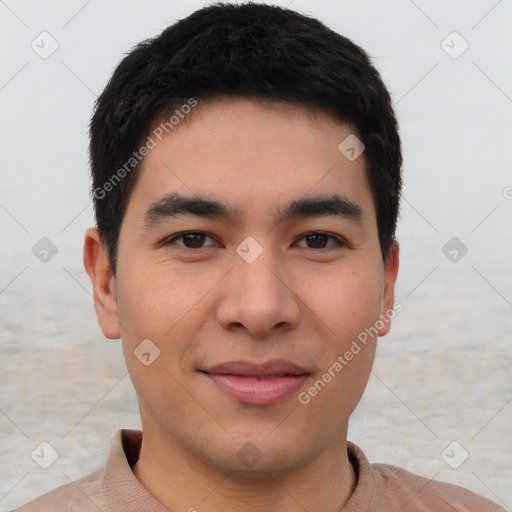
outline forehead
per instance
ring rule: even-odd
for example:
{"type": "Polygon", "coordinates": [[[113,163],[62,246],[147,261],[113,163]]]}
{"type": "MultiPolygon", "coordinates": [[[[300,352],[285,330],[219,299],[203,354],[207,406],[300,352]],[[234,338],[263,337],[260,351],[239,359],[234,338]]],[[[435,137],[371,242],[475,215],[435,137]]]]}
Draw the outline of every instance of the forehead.
{"type": "Polygon", "coordinates": [[[339,193],[362,205],[365,210],[374,208],[365,172],[364,153],[355,159],[349,159],[340,149],[346,139],[358,136],[357,130],[348,123],[342,123],[326,112],[309,107],[243,98],[220,98],[212,101],[198,102],[197,106],[174,126],[172,132],[159,140],[155,137],[155,145],[142,162],[136,186],[132,194],[136,201],[149,204],[165,193],[175,191],[182,193],[213,196],[236,207],[238,211],[255,204],[267,204],[287,201],[309,194],[339,193]]]}

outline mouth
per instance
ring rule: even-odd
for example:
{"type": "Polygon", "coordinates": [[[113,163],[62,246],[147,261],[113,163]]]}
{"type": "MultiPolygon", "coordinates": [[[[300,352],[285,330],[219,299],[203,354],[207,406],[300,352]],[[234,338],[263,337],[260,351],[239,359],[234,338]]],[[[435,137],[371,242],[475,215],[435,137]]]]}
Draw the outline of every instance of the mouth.
{"type": "Polygon", "coordinates": [[[271,405],[281,401],[298,391],[312,374],[305,369],[289,361],[283,360],[271,360],[261,364],[257,364],[242,360],[237,360],[224,363],[198,371],[207,377],[222,393],[239,402],[252,405],[271,405]]]}

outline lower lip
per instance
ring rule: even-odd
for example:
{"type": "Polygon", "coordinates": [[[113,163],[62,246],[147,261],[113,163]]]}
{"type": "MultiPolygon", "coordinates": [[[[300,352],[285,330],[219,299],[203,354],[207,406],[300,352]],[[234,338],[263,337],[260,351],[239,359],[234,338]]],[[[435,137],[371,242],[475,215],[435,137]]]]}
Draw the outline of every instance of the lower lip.
{"type": "Polygon", "coordinates": [[[239,402],[254,405],[270,405],[276,403],[297,392],[308,378],[308,374],[297,376],[290,376],[259,380],[255,378],[230,375],[224,375],[206,374],[206,376],[212,380],[220,390],[239,402]]]}

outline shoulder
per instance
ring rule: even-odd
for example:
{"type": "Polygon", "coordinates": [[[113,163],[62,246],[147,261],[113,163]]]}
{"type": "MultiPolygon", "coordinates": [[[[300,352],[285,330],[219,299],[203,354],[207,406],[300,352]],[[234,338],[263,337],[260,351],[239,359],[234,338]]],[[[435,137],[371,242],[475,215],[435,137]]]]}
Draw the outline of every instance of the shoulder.
{"type": "Polygon", "coordinates": [[[102,468],[91,474],[54,490],[12,512],[84,512],[110,510],[129,511],[150,510],[162,510],[132,473],[131,466],[137,460],[141,446],[142,438],[142,431],[122,429],[117,431],[112,434],[108,456],[105,464],[102,468]]]}
{"type": "Polygon", "coordinates": [[[60,512],[77,512],[93,510],[104,510],[104,504],[102,501],[100,489],[100,481],[103,469],[97,471],[74,482],[61,486],[13,511],[14,512],[46,512],[56,510],[60,512]]]}
{"type": "Polygon", "coordinates": [[[380,502],[382,509],[394,510],[393,506],[399,505],[404,512],[418,512],[434,510],[438,512],[505,512],[505,509],[477,494],[458,486],[419,476],[408,471],[397,467],[383,464],[371,464],[371,468],[375,478],[375,489],[374,500],[380,502]]]}
{"type": "Polygon", "coordinates": [[[343,510],[347,512],[360,512],[364,510],[370,512],[480,512],[506,512],[504,508],[472,492],[458,486],[419,476],[408,471],[394,466],[383,464],[370,464],[361,449],[355,444],[348,442],[348,454],[358,478],[356,487],[347,505],[343,510]]]}

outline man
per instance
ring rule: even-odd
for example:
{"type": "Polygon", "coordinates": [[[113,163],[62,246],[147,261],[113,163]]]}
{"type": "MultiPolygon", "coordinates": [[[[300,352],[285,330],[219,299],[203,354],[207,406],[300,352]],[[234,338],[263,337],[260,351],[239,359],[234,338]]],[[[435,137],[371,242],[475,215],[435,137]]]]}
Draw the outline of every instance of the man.
{"type": "Polygon", "coordinates": [[[92,282],[99,325],[107,338],[121,338],[127,367],[138,396],[143,431],[116,431],[105,467],[75,483],[60,488],[19,509],[23,511],[286,511],[498,511],[504,509],[464,489],[419,477],[393,466],[370,465],[360,449],[347,441],[348,421],[368,382],[378,337],[386,334],[400,305],[393,296],[398,267],[398,244],[394,238],[401,184],[400,140],[388,92],[363,50],[317,21],[278,7],[251,4],[210,6],[169,27],[159,37],[139,44],[120,64],[97,103],[91,126],[91,159],[97,227],[86,232],[83,262],[92,282]]]}

